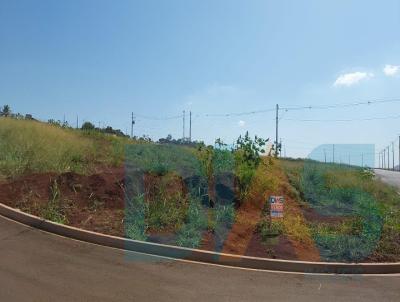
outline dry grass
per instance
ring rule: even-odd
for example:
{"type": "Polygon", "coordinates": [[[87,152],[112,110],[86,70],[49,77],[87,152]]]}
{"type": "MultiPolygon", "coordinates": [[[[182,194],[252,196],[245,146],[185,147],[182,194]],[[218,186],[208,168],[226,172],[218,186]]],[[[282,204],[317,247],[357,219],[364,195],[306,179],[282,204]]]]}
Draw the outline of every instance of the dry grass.
{"type": "Polygon", "coordinates": [[[69,129],[65,129],[40,122],[23,120],[17,120],[9,118],[0,118],[0,177],[12,177],[33,172],[55,172],[59,173],[71,171],[79,173],[88,173],[93,169],[95,165],[115,165],[119,164],[123,161],[124,149],[124,142],[118,138],[102,134],[96,138],[77,130],[69,129]]]}
{"type": "Polygon", "coordinates": [[[311,231],[304,217],[303,216],[299,206],[301,201],[298,195],[294,194],[295,190],[289,183],[288,179],[284,172],[280,161],[275,161],[274,178],[278,179],[279,185],[279,191],[285,198],[285,205],[283,222],[284,230],[284,234],[288,236],[291,239],[304,244],[311,245],[314,243],[312,238],[311,231]]]}

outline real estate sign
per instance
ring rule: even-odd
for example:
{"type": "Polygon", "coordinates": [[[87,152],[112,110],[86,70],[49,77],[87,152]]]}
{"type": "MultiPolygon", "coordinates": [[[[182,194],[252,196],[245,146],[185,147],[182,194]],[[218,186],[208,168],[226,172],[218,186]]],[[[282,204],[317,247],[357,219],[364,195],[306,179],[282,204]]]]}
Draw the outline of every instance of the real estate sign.
{"type": "Polygon", "coordinates": [[[270,210],[270,214],[271,218],[281,218],[283,217],[284,209],[284,200],[283,196],[270,196],[269,198],[270,210]]]}

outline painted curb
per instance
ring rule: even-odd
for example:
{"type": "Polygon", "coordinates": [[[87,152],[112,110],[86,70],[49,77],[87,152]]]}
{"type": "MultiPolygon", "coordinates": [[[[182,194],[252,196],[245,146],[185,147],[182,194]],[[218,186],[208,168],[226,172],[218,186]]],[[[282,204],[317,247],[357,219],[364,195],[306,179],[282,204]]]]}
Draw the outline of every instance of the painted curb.
{"type": "Polygon", "coordinates": [[[303,273],[336,274],[393,274],[400,273],[400,263],[339,263],[317,262],[295,261],[261,258],[219,253],[208,251],[166,245],[133,240],[119,237],[111,236],[63,225],[39,218],[39,217],[28,214],[0,203],[0,215],[24,224],[47,232],[82,241],[115,248],[159,256],[221,265],[244,268],[278,271],[303,273]]]}

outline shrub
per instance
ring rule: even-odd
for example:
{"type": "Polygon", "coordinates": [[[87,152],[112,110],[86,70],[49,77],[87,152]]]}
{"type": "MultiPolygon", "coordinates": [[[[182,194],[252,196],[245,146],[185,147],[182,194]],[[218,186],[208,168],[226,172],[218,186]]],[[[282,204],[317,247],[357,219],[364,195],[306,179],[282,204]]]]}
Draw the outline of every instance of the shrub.
{"type": "Polygon", "coordinates": [[[276,237],[282,234],[284,230],[284,227],[281,220],[277,221],[273,220],[272,221],[268,218],[269,219],[264,219],[260,221],[257,225],[257,230],[260,234],[263,241],[266,241],[271,238],[276,237]]]}
{"type": "Polygon", "coordinates": [[[149,228],[158,230],[167,228],[172,229],[178,229],[182,224],[185,218],[185,214],[188,207],[186,198],[181,191],[168,192],[166,189],[179,179],[176,175],[168,174],[157,179],[156,186],[152,188],[152,192],[151,200],[147,200],[148,206],[148,212],[146,213],[146,217],[149,228]]]}
{"type": "Polygon", "coordinates": [[[94,130],[95,128],[95,127],[92,123],[88,122],[84,122],[81,128],[82,130],[91,131],[89,130],[94,130]]]}
{"type": "Polygon", "coordinates": [[[193,248],[199,246],[203,233],[208,227],[208,222],[207,217],[204,210],[201,205],[201,201],[195,198],[192,198],[188,209],[186,218],[185,223],[179,231],[177,237],[176,244],[179,246],[189,247],[193,248]]]}
{"type": "Polygon", "coordinates": [[[144,199],[144,195],[138,195],[127,201],[126,205],[125,216],[125,233],[128,238],[136,240],[146,241],[147,237],[146,232],[148,226],[145,218],[148,211],[147,205],[144,199]]]}
{"type": "Polygon", "coordinates": [[[263,139],[256,136],[253,141],[250,137],[247,131],[244,137],[240,136],[236,143],[236,148],[234,153],[235,161],[235,172],[238,182],[240,198],[242,201],[245,200],[248,195],[251,183],[256,171],[257,167],[261,163],[261,159],[260,154],[264,152],[263,147],[268,140],[263,139]]]}

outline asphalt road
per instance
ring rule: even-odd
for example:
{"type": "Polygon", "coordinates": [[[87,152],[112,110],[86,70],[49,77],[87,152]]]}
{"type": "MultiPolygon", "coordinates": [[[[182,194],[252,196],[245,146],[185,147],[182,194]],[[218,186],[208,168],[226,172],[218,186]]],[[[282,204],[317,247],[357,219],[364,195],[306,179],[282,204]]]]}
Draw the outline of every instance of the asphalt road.
{"type": "Polygon", "coordinates": [[[301,275],[239,269],[202,264],[168,260],[86,243],[43,232],[0,217],[0,301],[177,301],[329,301],[400,301],[400,276],[353,276],[301,275]]]}
{"type": "Polygon", "coordinates": [[[390,185],[397,187],[399,190],[400,192],[400,172],[394,171],[390,171],[386,170],[374,169],[376,176],[382,180],[384,182],[390,185]]]}

